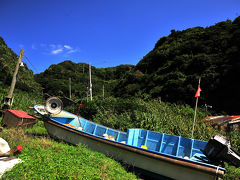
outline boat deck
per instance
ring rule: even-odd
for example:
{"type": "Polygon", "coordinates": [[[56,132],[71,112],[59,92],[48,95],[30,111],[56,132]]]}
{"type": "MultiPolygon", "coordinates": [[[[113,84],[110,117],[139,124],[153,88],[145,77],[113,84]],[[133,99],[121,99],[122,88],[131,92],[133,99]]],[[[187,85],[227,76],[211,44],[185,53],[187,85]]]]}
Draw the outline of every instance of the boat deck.
{"type": "MultiPolygon", "coordinates": [[[[130,129],[126,132],[121,131],[104,126],[87,120],[83,118],[70,113],[65,111],[58,114],[50,117],[51,119],[57,122],[74,129],[80,131],[102,138],[132,146],[156,153],[160,153],[180,158],[188,159],[200,162],[202,162],[202,158],[206,163],[207,159],[201,150],[206,146],[207,142],[178,136],[170,135],[168,134],[141,129],[130,129]]],[[[37,110],[46,116],[48,116],[44,109],[44,106],[38,106],[37,110]]]]}

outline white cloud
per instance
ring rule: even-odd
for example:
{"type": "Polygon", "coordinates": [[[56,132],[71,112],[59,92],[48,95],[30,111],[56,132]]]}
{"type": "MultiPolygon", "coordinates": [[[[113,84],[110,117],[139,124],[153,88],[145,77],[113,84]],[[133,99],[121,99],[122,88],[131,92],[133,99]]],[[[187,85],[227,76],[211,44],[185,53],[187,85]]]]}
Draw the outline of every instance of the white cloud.
{"type": "Polygon", "coordinates": [[[67,50],[67,54],[71,54],[79,51],[78,49],[72,49],[68,51],[67,50]]]}
{"type": "Polygon", "coordinates": [[[61,47],[60,49],[53,50],[52,49],[51,54],[58,54],[62,52],[63,50],[61,47]]]}
{"type": "Polygon", "coordinates": [[[57,55],[62,54],[60,55],[67,56],[67,57],[71,54],[78,52],[80,52],[80,48],[76,46],[77,47],[70,46],[72,45],[64,44],[53,44],[55,43],[49,44],[43,43],[37,44],[33,43],[32,45],[32,49],[37,49],[41,51],[45,54],[57,55]]]}
{"type": "Polygon", "coordinates": [[[68,45],[64,45],[64,48],[71,50],[72,48],[72,47],[68,45]]]}

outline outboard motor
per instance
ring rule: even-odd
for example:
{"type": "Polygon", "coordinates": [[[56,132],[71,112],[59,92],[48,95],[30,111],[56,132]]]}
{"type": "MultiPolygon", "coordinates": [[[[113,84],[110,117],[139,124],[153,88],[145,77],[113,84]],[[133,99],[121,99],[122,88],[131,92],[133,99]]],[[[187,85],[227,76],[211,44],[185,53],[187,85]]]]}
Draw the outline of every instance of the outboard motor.
{"type": "Polygon", "coordinates": [[[232,148],[229,140],[227,140],[224,136],[218,135],[213,135],[211,139],[208,142],[203,151],[203,152],[207,158],[211,161],[211,163],[217,164],[221,164],[224,161],[228,163],[237,167],[240,167],[240,153],[239,153],[232,148]]]}

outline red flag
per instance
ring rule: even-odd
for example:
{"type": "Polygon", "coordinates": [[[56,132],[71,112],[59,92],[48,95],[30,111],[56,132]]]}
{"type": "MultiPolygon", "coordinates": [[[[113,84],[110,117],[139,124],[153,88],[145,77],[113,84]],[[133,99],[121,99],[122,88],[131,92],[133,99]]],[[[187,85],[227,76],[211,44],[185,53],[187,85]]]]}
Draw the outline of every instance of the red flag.
{"type": "Polygon", "coordinates": [[[196,98],[200,97],[200,92],[202,91],[200,87],[199,86],[195,95],[196,98]]]}
{"type": "Polygon", "coordinates": [[[81,108],[82,108],[82,104],[80,104],[78,108],[77,114],[75,115],[78,115],[81,108]]]}

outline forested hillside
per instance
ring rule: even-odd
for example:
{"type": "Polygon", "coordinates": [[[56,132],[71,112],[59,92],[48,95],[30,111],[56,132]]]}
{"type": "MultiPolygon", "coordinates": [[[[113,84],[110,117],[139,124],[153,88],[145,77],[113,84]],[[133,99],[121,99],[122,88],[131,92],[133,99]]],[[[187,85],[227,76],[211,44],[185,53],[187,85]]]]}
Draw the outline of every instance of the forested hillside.
{"type": "MultiPolygon", "coordinates": [[[[86,97],[89,90],[89,65],[84,63],[75,63],[69,60],[63,62],[56,65],[51,65],[45,72],[35,75],[36,81],[40,83],[44,89],[44,93],[45,92],[51,95],[65,96],[69,96],[69,78],[71,78],[71,91],[73,96],[80,98],[86,97]]],[[[93,87],[93,96],[103,96],[103,84],[104,86],[104,96],[114,96],[114,88],[118,82],[118,80],[123,78],[126,73],[131,70],[135,66],[131,65],[121,65],[116,67],[102,68],[96,68],[93,66],[91,66],[92,81],[93,87]]]]}
{"type": "MultiPolygon", "coordinates": [[[[240,70],[240,16],[233,21],[229,20],[221,22],[209,27],[196,27],[187,29],[182,31],[172,30],[169,36],[160,38],[153,49],[144,57],[139,62],[136,66],[132,65],[121,65],[116,67],[102,68],[96,68],[91,65],[92,73],[93,96],[103,96],[103,85],[104,85],[104,96],[130,97],[134,96],[151,99],[158,98],[167,102],[194,105],[195,100],[194,96],[198,84],[198,80],[201,76],[201,96],[199,100],[199,105],[203,106],[206,104],[211,105],[215,111],[224,111],[230,114],[239,114],[240,100],[239,85],[238,81],[240,70]]],[[[71,83],[72,97],[82,98],[87,96],[89,84],[89,65],[84,63],[74,63],[68,60],[56,65],[51,65],[45,72],[35,75],[35,82],[32,71],[25,67],[20,69],[18,76],[17,88],[27,91],[33,91],[40,88],[39,84],[43,87],[45,92],[51,95],[65,96],[69,96],[69,78],[71,78],[71,83]]],[[[0,83],[7,88],[10,85],[12,76],[17,59],[17,55],[7,46],[2,38],[0,38],[0,83]]]]}
{"type": "Polygon", "coordinates": [[[125,77],[118,85],[115,90],[117,96],[123,97],[136,96],[142,96],[146,95],[155,98],[160,97],[164,101],[194,105],[194,95],[196,91],[199,77],[201,77],[201,96],[199,101],[200,105],[208,104],[213,106],[214,110],[222,111],[239,114],[240,100],[240,95],[239,91],[240,87],[239,81],[240,65],[240,16],[233,21],[229,20],[217,23],[217,24],[206,28],[200,27],[190,28],[182,31],[172,30],[169,36],[160,38],[157,42],[153,50],[148,53],[136,66],[134,70],[125,77]]]}
{"type": "MultiPolygon", "coordinates": [[[[17,61],[18,57],[6,44],[4,40],[0,36],[0,85],[4,88],[9,88],[10,85],[12,80],[13,75],[17,61]]],[[[28,69],[27,65],[24,62],[24,67],[21,67],[19,70],[18,77],[16,85],[16,89],[17,88],[21,90],[29,92],[38,91],[40,90],[40,86],[39,84],[35,82],[34,78],[33,73],[32,71],[28,69]]]]}

